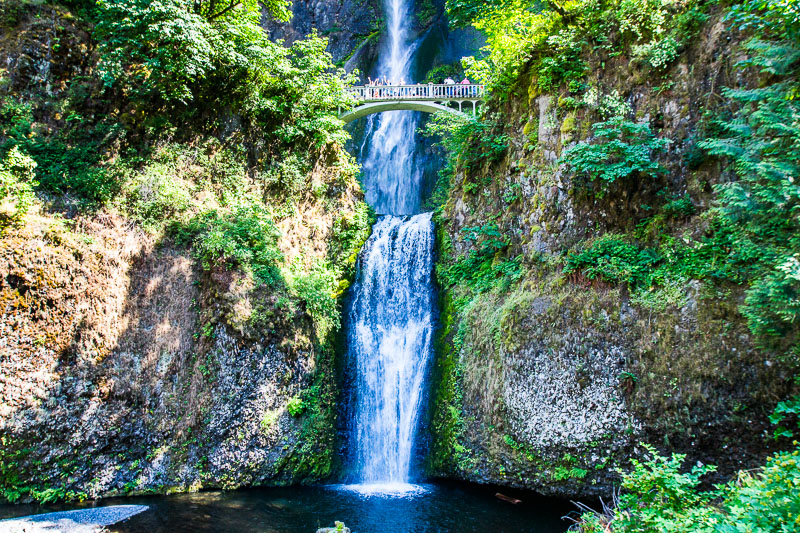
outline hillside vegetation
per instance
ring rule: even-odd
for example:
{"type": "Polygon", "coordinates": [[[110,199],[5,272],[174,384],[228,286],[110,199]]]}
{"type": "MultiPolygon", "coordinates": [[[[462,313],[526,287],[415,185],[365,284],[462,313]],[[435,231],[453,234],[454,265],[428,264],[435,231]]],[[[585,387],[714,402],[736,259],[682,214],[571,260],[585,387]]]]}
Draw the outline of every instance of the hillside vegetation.
{"type": "Polygon", "coordinates": [[[490,85],[493,94],[481,117],[460,120],[441,116],[428,128],[448,157],[435,196],[441,241],[437,274],[444,291],[435,406],[431,408],[436,436],[430,470],[441,475],[510,484],[558,494],[607,494],[621,482],[624,492],[615,509],[584,516],[575,527],[587,531],[790,531],[798,526],[796,445],[798,338],[798,177],[800,31],[797,3],[785,0],[728,2],[694,0],[497,2],[447,1],[452,23],[475,26],[488,36],[482,55],[464,60],[467,75],[490,85]],[[701,482],[731,480],[710,492],[699,488],[701,482]],[[699,465],[688,474],[682,460],[699,465]]]}
{"type": "Polygon", "coordinates": [[[328,476],[335,466],[333,444],[336,398],[334,344],[340,321],[339,299],[354,274],[356,254],[369,233],[370,214],[357,181],[358,167],[341,146],[347,138],[335,113],[350,104],[344,90],[351,78],[333,64],[324,39],[314,34],[289,46],[271,40],[261,26],[262,18],[288,19],[287,2],[245,2],[131,1],[44,3],[13,0],[2,4],[1,56],[6,67],[0,85],[0,303],[0,330],[3,334],[0,492],[8,501],[70,499],[145,492],[312,481],[328,476]]]}

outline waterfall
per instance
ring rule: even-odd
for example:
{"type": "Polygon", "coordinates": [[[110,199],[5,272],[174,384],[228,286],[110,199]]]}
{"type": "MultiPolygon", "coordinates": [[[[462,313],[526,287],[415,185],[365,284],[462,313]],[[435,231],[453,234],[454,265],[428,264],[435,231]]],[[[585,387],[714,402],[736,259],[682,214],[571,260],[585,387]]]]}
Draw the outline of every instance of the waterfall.
{"type": "MultiPolygon", "coordinates": [[[[348,359],[353,370],[352,412],[349,447],[354,490],[372,493],[406,494],[420,488],[412,485],[415,436],[419,422],[426,371],[432,350],[435,295],[432,279],[434,234],[431,213],[420,214],[423,175],[415,156],[417,114],[405,110],[381,114],[369,120],[365,155],[362,160],[363,178],[367,200],[380,216],[360,255],[357,277],[352,289],[347,318],[348,359]]],[[[375,75],[386,76],[394,83],[410,82],[411,65],[416,46],[410,36],[408,25],[413,16],[408,0],[386,0],[388,36],[375,75]]]]}
{"type": "Polygon", "coordinates": [[[423,392],[423,384],[432,343],[433,327],[434,292],[431,278],[434,235],[430,212],[410,217],[384,216],[377,222],[361,256],[361,266],[350,309],[348,339],[350,353],[356,364],[356,394],[353,438],[354,454],[358,468],[358,482],[365,484],[389,484],[408,483],[411,478],[412,449],[423,392]]]}
{"type": "MultiPolygon", "coordinates": [[[[418,121],[418,114],[407,111],[393,111],[380,114],[369,122],[368,136],[370,140],[366,156],[362,162],[367,200],[377,213],[398,215],[418,213],[420,209],[423,171],[416,161],[415,150],[418,121]]],[[[411,63],[418,44],[412,40],[407,25],[414,15],[407,0],[386,0],[385,5],[387,20],[388,37],[379,58],[376,76],[386,76],[392,83],[411,82],[411,63]]]]}

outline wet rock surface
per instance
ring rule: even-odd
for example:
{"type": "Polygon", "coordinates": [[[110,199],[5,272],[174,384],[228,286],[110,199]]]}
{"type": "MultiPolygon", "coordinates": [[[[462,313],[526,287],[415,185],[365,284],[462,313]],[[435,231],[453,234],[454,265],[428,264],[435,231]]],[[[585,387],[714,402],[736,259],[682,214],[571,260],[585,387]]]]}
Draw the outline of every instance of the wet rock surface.
{"type": "Polygon", "coordinates": [[[319,34],[328,38],[329,42],[328,50],[336,62],[347,66],[348,70],[361,67],[362,72],[375,59],[383,23],[382,3],[378,0],[297,0],[292,3],[293,18],[287,23],[270,21],[265,24],[273,39],[282,39],[290,43],[307,36],[316,30],[319,34]]]}

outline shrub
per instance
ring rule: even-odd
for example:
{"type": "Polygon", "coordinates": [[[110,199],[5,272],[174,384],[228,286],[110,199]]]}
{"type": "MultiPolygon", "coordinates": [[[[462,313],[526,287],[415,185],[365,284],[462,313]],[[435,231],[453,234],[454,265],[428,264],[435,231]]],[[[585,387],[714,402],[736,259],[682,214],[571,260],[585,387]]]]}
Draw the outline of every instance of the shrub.
{"type": "MultiPolygon", "coordinates": [[[[796,429],[792,430],[786,427],[787,420],[792,420],[799,429],[800,427],[800,395],[797,395],[784,401],[779,402],[770,418],[771,423],[777,425],[774,434],[776,438],[785,437],[790,438],[794,436],[796,429]]],[[[800,377],[796,377],[796,382],[800,381],[800,377]]]]}
{"type": "Polygon", "coordinates": [[[602,184],[596,195],[603,196],[605,192],[604,185],[632,176],[655,177],[666,170],[652,156],[663,150],[669,144],[669,140],[656,138],[647,124],[640,124],[629,121],[621,117],[615,117],[605,122],[597,123],[592,126],[594,137],[592,142],[581,142],[563,152],[561,161],[569,166],[574,172],[584,175],[592,181],[598,181],[602,184]]]}
{"type": "Polygon", "coordinates": [[[11,225],[20,223],[22,221],[35,200],[34,187],[39,185],[34,179],[36,163],[31,157],[23,153],[16,146],[11,148],[4,158],[0,163],[0,231],[11,225]]]}
{"type": "Polygon", "coordinates": [[[731,244],[727,257],[730,269],[741,271],[750,285],[742,311],[747,318],[751,331],[768,343],[796,344],[800,335],[800,246],[800,190],[797,185],[800,168],[800,101],[797,88],[800,77],[800,19],[796,2],[787,0],[747,1],[733,5],[727,17],[728,23],[750,31],[756,35],[743,46],[750,56],[739,64],[740,68],[758,68],[765,76],[765,84],[753,89],[725,89],[724,94],[739,107],[730,117],[720,118],[715,125],[719,133],[698,144],[713,155],[724,157],[738,176],[738,180],[717,185],[718,207],[713,211],[722,231],[727,232],[731,244]]]}
{"type": "MultiPolygon", "coordinates": [[[[205,110],[219,127],[230,128],[224,121],[233,113],[245,123],[241,129],[266,142],[292,143],[304,140],[319,145],[335,142],[342,143],[348,138],[335,114],[338,108],[350,105],[351,99],[343,89],[356,78],[334,67],[325,41],[314,33],[304,40],[297,40],[289,48],[272,41],[260,25],[262,3],[251,1],[226,3],[180,0],[101,0],[98,4],[96,33],[100,58],[98,72],[105,86],[130,99],[134,105],[151,117],[164,116],[196,119],[205,110]]],[[[265,5],[273,17],[285,20],[290,14],[285,0],[271,0],[265,5]]]]}
{"type": "Polygon", "coordinates": [[[308,164],[304,161],[295,153],[283,154],[277,158],[273,165],[262,173],[260,177],[266,187],[274,190],[280,197],[288,200],[295,199],[299,196],[301,192],[307,189],[307,183],[308,164]]]}
{"type": "Polygon", "coordinates": [[[485,2],[474,0],[448,0],[446,4],[450,20],[457,26],[472,25],[485,33],[488,40],[480,58],[469,58],[464,62],[470,76],[483,81],[502,96],[509,94],[524,66],[533,74],[532,83],[541,91],[550,91],[566,83],[571,92],[581,91],[587,68],[583,59],[589,52],[596,56],[599,50],[613,58],[632,46],[633,56],[661,70],[675,59],[681,47],[707,17],[704,12],[706,3],[698,0],[624,0],[612,2],[593,0],[560,1],[504,0],[485,2]]]}
{"type": "Polygon", "coordinates": [[[251,272],[258,283],[272,285],[282,280],[278,266],[283,257],[277,245],[280,234],[272,219],[264,208],[255,206],[239,207],[231,213],[222,215],[216,211],[209,211],[196,216],[185,225],[175,225],[172,229],[179,242],[188,242],[193,244],[195,256],[200,259],[205,270],[210,270],[216,266],[227,268],[236,267],[251,272]]]}
{"type": "Polygon", "coordinates": [[[685,194],[682,196],[675,195],[668,197],[666,202],[661,209],[665,216],[675,218],[691,216],[696,211],[689,195],[685,194]]]}
{"type": "Polygon", "coordinates": [[[171,165],[163,164],[154,164],[147,167],[128,185],[129,189],[127,203],[127,207],[131,216],[148,228],[154,228],[161,223],[185,212],[192,206],[191,190],[187,190],[186,184],[178,181],[174,178],[175,170],[171,165]]]}
{"type": "Polygon", "coordinates": [[[289,414],[293,417],[297,417],[301,415],[305,411],[306,407],[302,398],[295,396],[288,401],[287,406],[287,410],[289,414]]]}
{"type": "Polygon", "coordinates": [[[650,457],[644,461],[632,460],[633,470],[622,475],[622,486],[625,491],[620,497],[617,507],[609,515],[586,512],[572,529],[586,533],[651,533],[716,532],[729,533],[766,531],[788,533],[800,527],[800,449],[778,453],[768,458],[764,467],[754,471],[740,472],[734,480],[706,491],[699,489],[702,475],[717,470],[713,465],[696,465],[687,470],[684,466],[685,455],[673,454],[669,457],[660,456],[653,447],[644,445],[650,457]]]}
{"type": "Polygon", "coordinates": [[[314,265],[308,273],[298,272],[292,275],[291,288],[300,299],[305,302],[307,311],[316,324],[318,334],[323,339],[328,332],[339,328],[340,320],[336,297],[337,289],[337,278],[336,273],[328,264],[319,263],[314,265]]]}
{"type": "MultiPolygon", "coordinates": [[[[451,185],[451,181],[459,164],[467,169],[477,169],[481,165],[494,163],[502,159],[509,146],[509,137],[505,134],[496,132],[499,128],[497,124],[470,116],[463,117],[447,113],[436,113],[421,132],[425,136],[437,139],[435,146],[444,151],[444,163],[441,167],[435,188],[428,203],[430,208],[437,208],[445,203],[451,185]]],[[[469,191],[474,184],[466,183],[465,190],[469,191]]]]}
{"type": "Polygon", "coordinates": [[[102,123],[89,127],[79,123],[51,137],[44,137],[33,130],[33,110],[29,104],[17,102],[7,97],[0,106],[0,128],[4,137],[3,149],[10,149],[13,145],[28,153],[36,163],[36,178],[41,189],[56,193],[70,192],[91,203],[104,203],[121,189],[115,176],[101,165],[104,149],[122,135],[122,128],[119,124],[102,123]]]}
{"type": "Polygon", "coordinates": [[[634,286],[649,285],[653,267],[660,259],[656,252],[650,249],[641,249],[620,236],[612,234],[607,234],[595,240],[585,249],[568,255],[563,273],[568,274],[580,271],[589,279],[599,279],[608,283],[626,283],[634,286]]]}
{"type": "Polygon", "coordinates": [[[366,202],[359,202],[352,213],[343,213],[334,220],[328,245],[328,259],[331,264],[339,265],[342,270],[350,271],[355,267],[359,251],[370,235],[373,213],[366,202]]]}

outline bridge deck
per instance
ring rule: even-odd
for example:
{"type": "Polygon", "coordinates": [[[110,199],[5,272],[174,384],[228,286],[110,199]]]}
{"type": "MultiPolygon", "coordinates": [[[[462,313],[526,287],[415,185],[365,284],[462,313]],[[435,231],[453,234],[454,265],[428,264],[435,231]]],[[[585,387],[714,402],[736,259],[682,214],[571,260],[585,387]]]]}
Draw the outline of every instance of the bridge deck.
{"type": "Polygon", "coordinates": [[[414,85],[388,85],[366,86],[356,86],[346,89],[360,103],[364,103],[395,100],[414,101],[479,101],[484,99],[486,86],[474,84],[416,84],[414,85]]]}

